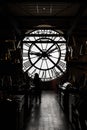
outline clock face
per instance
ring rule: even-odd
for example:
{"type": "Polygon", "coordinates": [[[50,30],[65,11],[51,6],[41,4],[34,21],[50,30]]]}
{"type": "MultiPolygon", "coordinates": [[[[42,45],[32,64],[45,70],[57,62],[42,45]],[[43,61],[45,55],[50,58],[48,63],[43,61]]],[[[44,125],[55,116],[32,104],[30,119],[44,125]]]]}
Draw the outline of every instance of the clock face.
{"type": "Polygon", "coordinates": [[[32,78],[34,78],[35,73],[38,73],[40,78],[44,81],[49,81],[55,79],[63,74],[66,70],[66,63],[65,59],[66,51],[66,41],[64,37],[58,32],[53,30],[46,30],[40,29],[29,33],[29,34],[26,35],[22,42],[23,42],[23,71],[25,72],[27,71],[29,76],[32,78]]]}

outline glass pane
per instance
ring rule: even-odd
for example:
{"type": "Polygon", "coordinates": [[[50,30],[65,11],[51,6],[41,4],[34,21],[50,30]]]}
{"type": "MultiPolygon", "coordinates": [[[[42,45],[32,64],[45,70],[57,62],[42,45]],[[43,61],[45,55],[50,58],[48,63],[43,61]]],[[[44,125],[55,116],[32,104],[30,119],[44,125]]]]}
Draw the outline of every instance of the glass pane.
{"type": "Polygon", "coordinates": [[[28,70],[28,73],[31,78],[33,78],[35,73],[38,73],[40,77],[43,81],[47,81],[52,80],[58,77],[63,74],[64,71],[66,71],[66,63],[65,59],[66,53],[66,45],[65,41],[66,41],[64,37],[57,35],[59,36],[52,36],[52,34],[61,34],[58,31],[42,29],[37,29],[37,30],[30,32],[30,31],[26,34],[33,34],[33,36],[25,36],[25,38],[23,40],[23,59],[23,70],[24,72],[28,70]],[[56,44],[55,42],[56,40],[56,44]]]}

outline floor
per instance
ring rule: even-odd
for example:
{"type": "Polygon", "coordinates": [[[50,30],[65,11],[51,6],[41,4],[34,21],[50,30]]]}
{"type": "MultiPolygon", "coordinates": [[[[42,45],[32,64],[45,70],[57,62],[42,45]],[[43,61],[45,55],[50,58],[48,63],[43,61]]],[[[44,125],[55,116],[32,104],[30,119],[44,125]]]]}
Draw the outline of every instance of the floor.
{"type": "Polygon", "coordinates": [[[70,125],[67,120],[59,104],[58,103],[55,93],[50,91],[51,92],[43,92],[42,95],[42,101],[40,105],[39,104],[35,105],[35,103],[32,108],[31,113],[29,117],[25,126],[25,130],[72,130],[70,125]]]}

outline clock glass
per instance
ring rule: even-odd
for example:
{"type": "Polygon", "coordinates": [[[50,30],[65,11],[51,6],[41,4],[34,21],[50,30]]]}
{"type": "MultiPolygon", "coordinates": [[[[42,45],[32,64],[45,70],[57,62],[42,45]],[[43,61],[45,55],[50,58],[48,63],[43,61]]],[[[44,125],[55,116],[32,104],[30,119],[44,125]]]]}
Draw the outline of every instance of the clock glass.
{"type": "Polygon", "coordinates": [[[41,81],[49,81],[55,79],[60,76],[64,74],[66,70],[66,63],[65,59],[66,53],[66,41],[63,35],[57,31],[56,31],[49,29],[38,29],[33,31],[32,31],[25,35],[25,36],[22,42],[23,42],[23,50],[22,54],[23,60],[23,70],[24,72],[28,72],[28,75],[32,78],[34,78],[35,73],[38,73],[40,78],[43,80],[41,81]]]}

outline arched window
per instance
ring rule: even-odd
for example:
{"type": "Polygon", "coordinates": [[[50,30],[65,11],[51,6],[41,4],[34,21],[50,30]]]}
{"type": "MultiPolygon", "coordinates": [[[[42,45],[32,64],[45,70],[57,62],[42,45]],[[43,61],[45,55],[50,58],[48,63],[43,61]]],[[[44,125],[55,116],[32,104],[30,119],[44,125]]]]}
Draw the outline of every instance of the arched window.
{"type": "Polygon", "coordinates": [[[32,78],[33,78],[35,73],[38,73],[40,78],[44,81],[49,81],[55,79],[63,74],[66,70],[66,63],[65,59],[66,51],[66,41],[64,37],[63,38],[63,34],[58,31],[56,31],[49,29],[38,29],[33,31],[32,31],[26,34],[22,42],[23,42],[23,71],[25,72],[27,71],[29,76],[32,78]]]}

